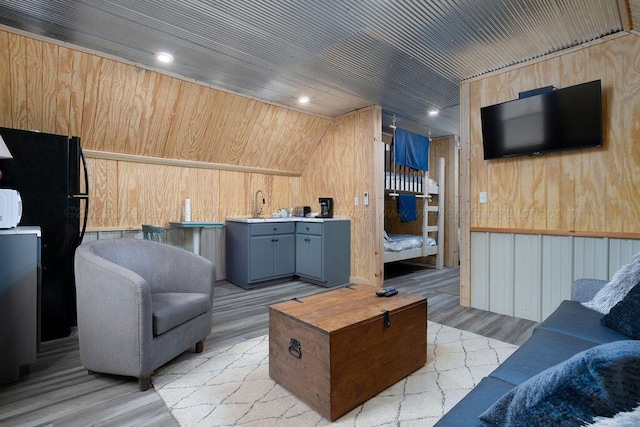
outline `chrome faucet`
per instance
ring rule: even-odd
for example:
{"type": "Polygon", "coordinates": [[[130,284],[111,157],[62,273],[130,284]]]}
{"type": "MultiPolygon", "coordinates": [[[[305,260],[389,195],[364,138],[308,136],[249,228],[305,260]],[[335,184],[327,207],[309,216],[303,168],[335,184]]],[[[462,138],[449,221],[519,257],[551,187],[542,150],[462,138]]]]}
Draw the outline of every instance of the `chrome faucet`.
{"type": "Polygon", "coordinates": [[[258,193],[262,194],[262,204],[263,206],[266,202],[264,193],[262,190],[258,190],[255,194],[254,199],[254,216],[255,218],[259,218],[262,212],[262,207],[260,206],[259,208],[258,199],[258,193]]]}

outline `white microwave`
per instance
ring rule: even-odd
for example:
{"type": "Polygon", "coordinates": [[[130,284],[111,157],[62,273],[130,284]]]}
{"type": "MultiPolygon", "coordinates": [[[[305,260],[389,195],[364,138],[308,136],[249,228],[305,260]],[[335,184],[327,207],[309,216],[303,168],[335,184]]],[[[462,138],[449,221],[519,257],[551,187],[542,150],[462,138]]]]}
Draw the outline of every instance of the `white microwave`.
{"type": "Polygon", "coordinates": [[[4,229],[17,227],[22,215],[22,201],[18,191],[9,189],[0,189],[0,229],[4,229]]]}

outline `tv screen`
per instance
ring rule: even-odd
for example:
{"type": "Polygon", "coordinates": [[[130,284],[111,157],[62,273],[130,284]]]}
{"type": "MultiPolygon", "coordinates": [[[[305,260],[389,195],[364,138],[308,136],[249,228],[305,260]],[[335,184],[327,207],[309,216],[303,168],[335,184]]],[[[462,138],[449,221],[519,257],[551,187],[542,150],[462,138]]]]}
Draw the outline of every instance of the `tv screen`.
{"type": "Polygon", "coordinates": [[[602,146],[602,118],[601,81],[597,80],[581,84],[519,99],[481,108],[481,119],[484,156],[484,160],[513,156],[587,147],[602,146]]]}

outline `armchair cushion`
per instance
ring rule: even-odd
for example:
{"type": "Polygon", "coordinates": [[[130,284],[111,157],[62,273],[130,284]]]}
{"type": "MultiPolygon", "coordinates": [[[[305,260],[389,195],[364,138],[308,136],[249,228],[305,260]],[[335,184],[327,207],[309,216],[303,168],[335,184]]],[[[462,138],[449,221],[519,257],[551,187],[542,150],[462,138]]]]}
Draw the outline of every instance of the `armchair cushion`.
{"type": "Polygon", "coordinates": [[[210,297],[208,294],[190,293],[167,292],[165,293],[151,293],[153,324],[153,333],[155,337],[196,317],[201,314],[205,313],[211,309],[210,297]]]}

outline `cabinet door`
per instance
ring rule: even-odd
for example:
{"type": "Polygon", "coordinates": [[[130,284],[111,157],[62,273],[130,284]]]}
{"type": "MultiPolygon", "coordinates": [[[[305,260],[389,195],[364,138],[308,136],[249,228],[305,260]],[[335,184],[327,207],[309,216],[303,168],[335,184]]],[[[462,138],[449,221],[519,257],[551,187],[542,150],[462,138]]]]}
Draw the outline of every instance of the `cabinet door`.
{"type": "Polygon", "coordinates": [[[289,235],[279,235],[273,236],[275,241],[273,259],[274,276],[290,275],[294,274],[295,268],[295,243],[294,234],[289,235]]]}
{"type": "Polygon", "coordinates": [[[301,234],[297,236],[296,257],[296,272],[300,275],[315,278],[319,280],[323,280],[322,269],[322,236],[301,234]]]}
{"type": "Polygon", "coordinates": [[[255,281],[270,278],[274,276],[274,254],[275,236],[260,236],[250,238],[250,281],[255,281]]]}

